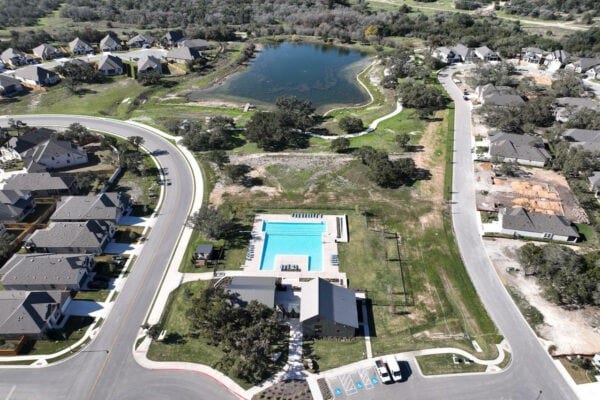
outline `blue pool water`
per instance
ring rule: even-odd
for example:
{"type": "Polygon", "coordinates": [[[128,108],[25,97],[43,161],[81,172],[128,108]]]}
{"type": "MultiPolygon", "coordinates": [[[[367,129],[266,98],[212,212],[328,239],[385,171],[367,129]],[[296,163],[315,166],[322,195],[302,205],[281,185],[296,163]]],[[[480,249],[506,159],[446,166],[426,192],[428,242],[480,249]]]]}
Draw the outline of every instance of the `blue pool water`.
{"type": "Polygon", "coordinates": [[[263,231],[266,232],[263,248],[263,252],[260,267],[261,270],[274,270],[275,256],[279,254],[292,255],[307,255],[309,258],[309,271],[322,271],[322,235],[325,230],[325,222],[318,223],[274,222],[263,222],[263,231]]]}

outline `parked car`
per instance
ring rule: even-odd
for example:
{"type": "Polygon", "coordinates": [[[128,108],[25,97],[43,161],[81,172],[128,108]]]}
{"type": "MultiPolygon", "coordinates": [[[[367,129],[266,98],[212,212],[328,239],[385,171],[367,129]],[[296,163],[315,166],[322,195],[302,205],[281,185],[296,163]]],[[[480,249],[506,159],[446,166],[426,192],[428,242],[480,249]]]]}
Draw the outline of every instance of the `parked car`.
{"type": "Polygon", "coordinates": [[[390,383],[394,383],[390,376],[386,363],[379,359],[375,361],[375,362],[377,370],[378,373],[382,382],[386,384],[390,383]]]}

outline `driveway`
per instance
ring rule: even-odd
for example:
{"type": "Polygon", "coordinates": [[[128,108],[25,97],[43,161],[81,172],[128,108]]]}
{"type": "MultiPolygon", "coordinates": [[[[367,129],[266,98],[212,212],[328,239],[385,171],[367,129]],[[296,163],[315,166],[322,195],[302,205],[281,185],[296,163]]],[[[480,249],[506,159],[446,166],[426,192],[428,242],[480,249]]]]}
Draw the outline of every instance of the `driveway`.
{"type": "Polygon", "coordinates": [[[129,226],[151,226],[151,225],[153,221],[151,218],[147,218],[134,216],[124,216],[119,219],[118,224],[118,225],[129,226]]]}
{"type": "Polygon", "coordinates": [[[126,255],[133,254],[137,246],[134,244],[115,242],[109,242],[104,251],[105,254],[126,255]]]}
{"type": "Polygon", "coordinates": [[[105,318],[107,314],[110,310],[112,303],[106,303],[87,300],[73,300],[67,309],[66,314],[73,316],[90,316],[96,318],[105,318]]]}

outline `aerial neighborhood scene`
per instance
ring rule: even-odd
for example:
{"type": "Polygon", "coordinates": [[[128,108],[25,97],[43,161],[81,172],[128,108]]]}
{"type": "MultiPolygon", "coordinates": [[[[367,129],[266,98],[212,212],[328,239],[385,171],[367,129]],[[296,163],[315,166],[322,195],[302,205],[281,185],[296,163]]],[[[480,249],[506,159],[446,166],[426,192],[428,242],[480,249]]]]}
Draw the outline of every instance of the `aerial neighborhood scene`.
{"type": "Polygon", "coordinates": [[[0,399],[253,399],[326,400],[349,399],[596,400],[600,398],[600,3],[596,0],[196,0],[135,2],[115,0],[0,0],[0,399]]]}

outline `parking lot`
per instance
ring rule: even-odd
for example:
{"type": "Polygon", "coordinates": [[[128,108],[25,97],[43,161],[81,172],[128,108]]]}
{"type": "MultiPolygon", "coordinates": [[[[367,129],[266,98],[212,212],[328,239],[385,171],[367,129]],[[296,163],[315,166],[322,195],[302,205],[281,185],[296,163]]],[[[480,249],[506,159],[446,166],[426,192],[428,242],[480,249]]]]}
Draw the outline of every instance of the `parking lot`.
{"type": "Polygon", "coordinates": [[[343,398],[350,397],[357,394],[362,391],[367,391],[381,385],[380,379],[374,366],[371,367],[358,369],[349,373],[346,373],[327,378],[327,382],[332,394],[337,398],[343,398]]]}

